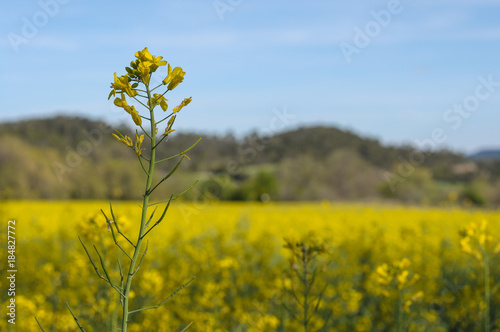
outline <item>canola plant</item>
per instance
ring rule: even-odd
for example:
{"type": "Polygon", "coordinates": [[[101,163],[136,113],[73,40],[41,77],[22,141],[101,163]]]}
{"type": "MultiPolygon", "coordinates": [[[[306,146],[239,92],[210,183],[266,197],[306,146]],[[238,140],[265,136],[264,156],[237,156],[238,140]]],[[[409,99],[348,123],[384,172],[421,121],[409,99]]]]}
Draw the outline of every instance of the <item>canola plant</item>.
{"type": "MultiPolygon", "coordinates": [[[[170,291],[195,275],[195,280],[162,307],[130,315],[129,331],[179,331],[190,324],[190,331],[500,331],[500,212],[451,208],[414,208],[397,206],[319,203],[178,203],[169,209],[168,217],[150,238],[150,247],[155,253],[146,257],[138,273],[140,280],[130,295],[135,305],[158,303],[170,291]]],[[[75,322],[66,307],[66,302],[77,312],[87,331],[111,331],[119,325],[120,309],[117,294],[98,278],[78,242],[78,235],[87,243],[95,243],[108,267],[122,254],[114,244],[102,215],[89,213],[106,206],[106,202],[65,202],[7,201],[0,204],[1,220],[16,220],[17,261],[16,328],[20,331],[40,331],[34,316],[43,322],[46,331],[76,331],[75,322]]],[[[113,209],[123,231],[134,234],[133,220],[138,220],[141,210],[137,202],[113,202],[113,209]]],[[[7,293],[3,291],[1,299],[3,309],[8,305],[7,293]]],[[[8,279],[0,278],[0,289],[8,289],[8,279]]],[[[120,271],[116,268],[109,271],[112,278],[120,278],[120,271]]],[[[7,318],[0,321],[0,331],[7,331],[7,318]]],[[[7,226],[2,228],[2,237],[6,238],[7,226]]],[[[2,261],[7,262],[5,249],[2,261]]]]}

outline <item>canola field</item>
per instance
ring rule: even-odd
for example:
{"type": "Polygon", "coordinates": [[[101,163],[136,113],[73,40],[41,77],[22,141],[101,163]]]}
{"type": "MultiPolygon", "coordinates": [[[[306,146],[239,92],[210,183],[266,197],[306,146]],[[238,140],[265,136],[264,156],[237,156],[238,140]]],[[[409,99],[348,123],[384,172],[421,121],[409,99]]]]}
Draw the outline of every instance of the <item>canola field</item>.
{"type": "MultiPolygon", "coordinates": [[[[407,208],[398,206],[316,203],[204,203],[194,204],[175,202],[170,208],[166,218],[149,236],[148,252],[132,286],[131,307],[138,308],[158,304],[195,275],[195,280],[161,307],[131,314],[129,331],[180,331],[192,322],[187,331],[500,331],[500,212],[451,208],[407,208]]],[[[108,202],[8,202],[0,202],[0,215],[4,225],[1,230],[3,244],[0,285],[4,320],[0,320],[0,331],[40,331],[34,317],[42,323],[46,331],[78,331],[77,327],[65,304],[68,303],[86,331],[112,331],[118,324],[120,312],[118,297],[105,281],[98,278],[78,238],[90,249],[94,243],[101,253],[113,279],[120,279],[117,260],[127,259],[115,246],[100,209],[110,211],[108,202]],[[8,288],[7,269],[7,220],[16,220],[16,326],[7,323],[8,288]]],[[[113,210],[122,231],[134,238],[141,210],[137,202],[113,202],[113,210]]],[[[95,250],[90,253],[96,261],[95,250]]]]}

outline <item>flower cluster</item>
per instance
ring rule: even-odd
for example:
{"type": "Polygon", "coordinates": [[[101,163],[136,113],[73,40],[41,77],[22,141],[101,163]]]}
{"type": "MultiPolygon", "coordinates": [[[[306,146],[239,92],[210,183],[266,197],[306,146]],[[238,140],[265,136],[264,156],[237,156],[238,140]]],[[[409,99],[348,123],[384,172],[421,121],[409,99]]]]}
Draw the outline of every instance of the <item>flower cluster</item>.
{"type": "Polygon", "coordinates": [[[482,263],[484,260],[485,255],[491,253],[496,254],[500,252],[500,243],[495,243],[493,240],[493,236],[489,233],[488,226],[488,222],[484,219],[479,226],[475,223],[471,223],[468,227],[465,228],[460,231],[461,238],[460,243],[460,247],[463,252],[468,254],[472,256],[482,263]]]}
{"type": "Polygon", "coordinates": [[[152,74],[161,66],[168,65],[168,74],[162,82],[163,85],[167,85],[167,91],[172,90],[182,82],[183,82],[185,73],[180,66],[172,69],[170,64],[169,64],[160,56],[151,55],[147,47],[135,53],[136,60],[130,63],[130,67],[126,67],[127,74],[117,77],[116,72],[114,75],[115,79],[111,86],[112,90],[109,95],[108,100],[118,92],[121,93],[125,93],[130,97],[134,97],[138,95],[138,91],[136,90],[140,83],[147,85],[149,85],[152,74]]]}
{"type": "MultiPolygon", "coordinates": [[[[150,115],[158,105],[165,112],[168,108],[168,100],[164,95],[169,91],[173,89],[183,82],[185,73],[181,67],[176,67],[172,69],[171,65],[160,56],[151,55],[147,47],[135,53],[136,60],[132,61],[129,67],[125,67],[127,74],[118,77],[116,73],[114,75],[114,82],[110,84],[112,89],[107,99],[115,96],[114,104],[118,107],[123,108],[126,112],[130,114],[135,124],[142,128],[142,119],[153,120],[152,116],[148,117],[140,115],[134,104],[129,106],[126,95],[149,110],[150,115]],[[151,78],[160,66],[168,66],[167,75],[157,87],[150,87],[151,78]],[[165,85],[167,90],[162,93],[153,93],[153,91],[165,85]],[[145,103],[141,102],[140,98],[146,99],[145,103]],[[120,97],[115,97],[118,92],[120,97]]],[[[163,136],[166,136],[174,131],[172,128],[177,113],[191,102],[192,97],[183,100],[178,106],[174,107],[171,114],[162,120],[153,123],[154,131],[155,135],[158,131],[157,124],[168,118],[169,120],[163,136]]],[[[118,134],[112,134],[116,139],[133,149],[139,157],[142,150],[141,145],[145,135],[136,134],[135,144],[131,138],[118,132],[118,134]]]]}
{"type": "MultiPolygon", "coordinates": [[[[410,277],[410,272],[409,268],[411,263],[406,257],[389,265],[390,264],[385,263],[377,267],[376,271],[378,284],[381,286],[381,292],[384,296],[389,297],[391,296],[391,292],[395,285],[399,293],[403,293],[404,290],[412,286],[420,279],[419,275],[415,273],[410,277]]],[[[404,300],[404,310],[409,313],[411,304],[423,298],[423,291],[419,291],[404,300]]],[[[402,296],[403,294],[398,295],[402,296]]]]}

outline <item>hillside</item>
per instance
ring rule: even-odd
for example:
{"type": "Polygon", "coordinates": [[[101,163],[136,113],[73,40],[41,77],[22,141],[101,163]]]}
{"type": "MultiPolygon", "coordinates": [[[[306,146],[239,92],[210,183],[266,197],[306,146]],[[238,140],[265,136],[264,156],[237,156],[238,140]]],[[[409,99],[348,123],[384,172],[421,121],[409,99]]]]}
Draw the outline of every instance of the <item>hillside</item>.
{"type": "MultiPolygon", "coordinates": [[[[197,178],[202,181],[190,195],[199,199],[260,200],[317,200],[322,199],[339,200],[396,199],[413,203],[446,201],[451,192],[465,198],[479,194],[480,198],[472,197],[476,202],[496,201],[496,183],[500,176],[496,162],[470,161],[465,156],[446,151],[420,152],[409,146],[384,146],[378,140],[335,128],[318,126],[301,128],[276,134],[271,137],[262,137],[253,132],[240,140],[230,135],[222,136],[175,132],[159,158],[177,153],[192,145],[199,137],[203,138],[199,145],[188,153],[192,160],[182,165],[180,175],[170,183],[170,189],[175,192],[197,178]],[[487,189],[492,198],[486,198],[482,187],[485,181],[495,184],[487,189]]],[[[141,175],[134,155],[112,137],[113,128],[104,123],[82,118],[59,117],[0,124],[0,198],[51,199],[134,199],[140,196],[141,175]]],[[[173,164],[161,165],[160,172],[167,173],[173,164]]],[[[130,129],[121,125],[120,131],[131,135],[130,129]]]]}
{"type": "Polygon", "coordinates": [[[469,156],[470,159],[475,160],[500,160],[500,150],[496,149],[489,149],[487,150],[482,150],[475,153],[469,156]]]}

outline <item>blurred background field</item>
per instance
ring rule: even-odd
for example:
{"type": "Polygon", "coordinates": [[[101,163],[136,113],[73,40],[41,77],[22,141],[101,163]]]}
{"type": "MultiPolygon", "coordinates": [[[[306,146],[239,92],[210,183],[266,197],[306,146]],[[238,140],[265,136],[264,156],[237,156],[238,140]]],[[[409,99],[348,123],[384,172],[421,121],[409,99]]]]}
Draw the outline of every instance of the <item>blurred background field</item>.
{"type": "MultiPolygon", "coordinates": [[[[140,271],[132,303],[134,307],[160,302],[179,286],[195,275],[195,280],[163,307],[134,315],[132,331],[178,330],[193,320],[192,331],[298,331],[302,325],[293,315],[300,316],[300,309],[296,307],[289,287],[294,287],[300,297],[300,286],[293,274],[297,267],[292,258],[292,250],[284,244],[293,243],[322,247],[314,261],[317,271],[313,292],[323,292],[316,311],[311,318],[311,330],[390,331],[396,328],[398,313],[395,303],[399,293],[404,297],[404,331],[482,331],[481,321],[484,305],[482,298],[483,280],[481,262],[462,250],[460,232],[475,222],[478,232],[483,221],[489,221],[487,231],[494,245],[500,239],[499,212],[458,208],[426,208],[394,206],[381,204],[333,204],[325,201],[316,203],[197,203],[175,202],[169,210],[168,217],[150,239],[150,250],[140,271]],[[402,266],[405,281],[383,282],[384,266],[402,266]]],[[[89,331],[102,331],[102,325],[110,329],[118,316],[115,294],[96,276],[78,240],[78,235],[89,246],[96,244],[117,277],[116,257],[119,253],[114,246],[100,209],[109,210],[108,201],[3,201],[0,208],[0,218],[15,219],[17,227],[18,293],[16,300],[18,307],[17,328],[26,331],[37,331],[34,314],[52,331],[74,331],[72,318],[65,307],[65,301],[69,302],[89,331]]],[[[133,233],[140,213],[138,202],[114,201],[113,206],[117,220],[124,231],[133,233]]],[[[499,327],[500,297],[498,287],[500,280],[499,257],[491,250],[492,322],[499,327]]],[[[7,281],[2,277],[0,285],[3,290],[7,281]]],[[[0,327],[4,331],[6,322],[2,319],[0,327]]]]}
{"type": "MultiPolygon", "coordinates": [[[[198,178],[200,182],[185,198],[196,201],[343,201],[388,202],[416,205],[439,206],[459,205],[495,208],[500,205],[500,152],[495,150],[469,155],[445,149],[420,150],[410,145],[387,145],[376,139],[331,126],[306,126],[266,135],[256,132],[240,137],[231,134],[217,135],[200,132],[176,132],[161,151],[160,159],[183,151],[201,137],[201,142],[187,154],[192,160],[182,164],[175,177],[169,180],[168,191],[162,193],[167,197],[172,193],[181,192],[198,178]]],[[[120,200],[141,199],[143,187],[143,174],[134,154],[128,153],[111,135],[115,128],[130,136],[134,134],[126,125],[114,127],[104,122],[84,118],[59,116],[59,117],[12,122],[0,124],[0,199],[107,199],[120,200]],[[17,173],[23,176],[12,176],[17,173]]],[[[159,165],[158,178],[167,174],[174,165],[174,161],[159,165]]]]}

